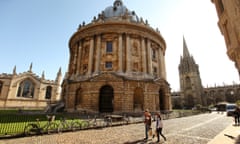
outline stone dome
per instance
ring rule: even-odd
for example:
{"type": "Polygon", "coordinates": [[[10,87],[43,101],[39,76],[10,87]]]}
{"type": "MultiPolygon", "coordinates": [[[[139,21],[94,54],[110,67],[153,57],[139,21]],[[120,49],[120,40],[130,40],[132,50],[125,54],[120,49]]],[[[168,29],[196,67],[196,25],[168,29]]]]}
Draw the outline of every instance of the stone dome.
{"type": "Polygon", "coordinates": [[[139,22],[139,18],[138,17],[135,13],[134,11],[129,11],[125,5],[124,6],[122,0],[115,0],[115,3],[114,1],[113,6],[110,6],[106,8],[105,9],[103,12],[103,16],[105,20],[114,19],[118,19],[120,17],[129,17],[132,22],[139,22]]]}

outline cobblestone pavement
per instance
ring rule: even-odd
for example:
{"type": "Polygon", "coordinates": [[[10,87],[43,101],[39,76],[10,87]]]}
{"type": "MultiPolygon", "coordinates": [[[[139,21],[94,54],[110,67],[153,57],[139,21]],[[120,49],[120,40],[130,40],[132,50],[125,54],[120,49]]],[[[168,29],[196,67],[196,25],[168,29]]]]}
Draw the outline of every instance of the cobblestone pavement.
{"type": "MultiPolygon", "coordinates": [[[[91,130],[85,130],[74,132],[68,132],[59,134],[55,134],[40,136],[36,136],[21,138],[5,140],[0,140],[0,144],[155,144],[157,139],[150,139],[147,141],[143,141],[144,136],[144,126],[143,122],[138,124],[134,124],[107,128],[91,130]]],[[[230,117],[226,117],[226,114],[209,113],[211,114],[204,114],[188,117],[172,119],[163,121],[164,125],[163,134],[167,137],[167,141],[163,143],[163,139],[161,137],[160,143],[169,144],[206,144],[212,139],[220,132],[233,122],[233,119],[230,117]]]]}

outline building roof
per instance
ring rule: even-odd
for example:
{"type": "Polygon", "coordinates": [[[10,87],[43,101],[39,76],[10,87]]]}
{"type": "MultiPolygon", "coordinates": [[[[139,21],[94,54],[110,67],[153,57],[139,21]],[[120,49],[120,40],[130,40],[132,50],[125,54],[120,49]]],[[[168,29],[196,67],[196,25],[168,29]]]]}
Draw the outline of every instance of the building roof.
{"type": "Polygon", "coordinates": [[[133,22],[139,22],[139,19],[135,12],[133,11],[128,10],[128,8],[123,4],[122,0],[115,0],[115,3],[114,1],[113,6],[110,6],[106,7],[102,14],[103,14],[103,18],[106,20],[113,19],[118,19],[120,17],[129,17],[132,23],[133,22]]]}

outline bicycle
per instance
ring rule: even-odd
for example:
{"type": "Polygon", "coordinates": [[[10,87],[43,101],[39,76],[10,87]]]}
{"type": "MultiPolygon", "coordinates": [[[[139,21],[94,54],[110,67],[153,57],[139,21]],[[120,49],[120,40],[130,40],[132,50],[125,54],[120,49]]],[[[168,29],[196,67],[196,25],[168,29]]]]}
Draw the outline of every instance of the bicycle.
{"type": "Polygon", "coordinates": [[[48,122],[44,125],[42,127],[38,118],[37,118],[35,123],[29,123],[29,124],[25,126],[24,130],[24,134],[27,136],[29,135],[33,135],[44,134],[45,132],[49,134],[52,133],[56,132],[57,130],[57,124],[53,121],[55,120],[55,116],[53,115],[54,116],[49,116],[47,115],[48,122]]]}
{"type": "Polygon", "coordinates": [[[103,126],[106,127],[112,126],[112,117],[109,115],[105,115],[103,120],[104,124],[103,126]]]}
{"type": "Polygon", "coordinates": [[[95,115],[94,118],[91,119],[89,115],[87,119],[88,120],[84,120],[81,125],[81,128],[84,129],[89,128],[93,128],[98,126],[97,122],[97,118],[95,115]]]}
{"type": "Polygon", "coordinates": [[[70,121],[66,120],[66,118],[62,118],[61,117],[60,122],[58,125],[58,132],[69,131],[67,130],[76,131],[74,130],[79,129],[83,126],[82,125],[80,122],[76,121],[73,119],[70,121]]]}
{"type": "Polygon", "coordinates": [[[123,118],[123,124],[124,124],[128,125],[130,122],[130,117],[126,115],[124,115],[123,118]]]}

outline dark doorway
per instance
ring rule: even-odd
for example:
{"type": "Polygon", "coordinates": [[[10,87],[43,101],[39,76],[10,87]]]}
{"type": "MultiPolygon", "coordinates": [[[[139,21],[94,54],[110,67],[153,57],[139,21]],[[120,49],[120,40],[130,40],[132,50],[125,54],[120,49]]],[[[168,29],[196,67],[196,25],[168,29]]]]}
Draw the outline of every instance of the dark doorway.
{"type": "Polygon", "coordinates": [[[185,101],[186,103],[186,108],[188,109],[192,109],[193,108],[195,104],[194,99],[192,95],[188,95],[185,101]]]}
{"type": "Polygon", "coordinates": [[[142,88],[139,87],[135,89],[134,94],[134,102],[133,109],[136,111],[143,111],[144,101],[144,93],[142,88]]]}
{"type": "Polygon", "coordinates": [[[113,92],[113,88],[111,86],[107,85],[105,86],[103,86],[100,90],[99,105],[99,112],[113,112],[113,101],[114,97],[113,92]]]}
{"type": "Polygon", "coordinates": [[[80,88],[78,88],[76,92],[75,99],[75,101],[74,108],[77,109],[77,107],[80,107],[78,106],[82,104],[82,89],[80,88]]]}
{"type": "Polygon", "coordinates": [[[160,109],[161,110],[165,110],[165,101],[164,103],[165,99],[164,96],[165,98],[164,92],[161,88],[159,91],[159,103],[160,107],[159,105],[160,109]]]}

